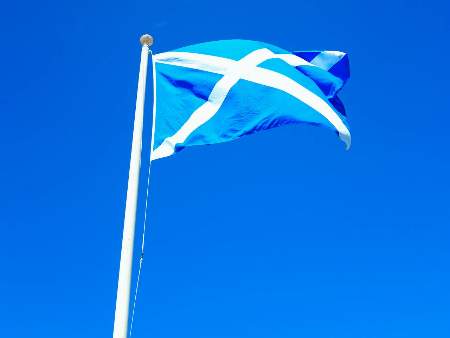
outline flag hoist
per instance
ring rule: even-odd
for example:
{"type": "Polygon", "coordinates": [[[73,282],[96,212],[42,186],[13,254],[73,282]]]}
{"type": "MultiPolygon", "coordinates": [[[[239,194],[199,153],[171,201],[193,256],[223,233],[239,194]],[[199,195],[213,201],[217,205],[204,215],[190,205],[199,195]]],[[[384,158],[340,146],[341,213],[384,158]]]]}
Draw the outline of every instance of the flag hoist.
{"type": "Polygon", "coordinates": [[[142,138],[145,95],[149,48],[153,43],[153,37],[145,33],[140,39],[142,47],[141,54],[140,68],[136,101],[135,115],[128,182],[122,244],[115,312],[113,338],[127,338],[130,297],[130,291],[132,267],[133,251],[135,232],[135,226],[139,180],[141,160],[142,138]]]}

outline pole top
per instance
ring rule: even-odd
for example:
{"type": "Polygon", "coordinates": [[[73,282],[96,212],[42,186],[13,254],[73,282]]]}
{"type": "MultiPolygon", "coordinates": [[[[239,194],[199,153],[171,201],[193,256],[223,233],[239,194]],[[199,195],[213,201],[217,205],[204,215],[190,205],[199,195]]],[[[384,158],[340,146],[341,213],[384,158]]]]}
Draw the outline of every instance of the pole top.
{"type": "Polygon", "coordinates": [[[145,45],[150,46],[153,44],[153,40],[154,41],[152,36],[148,34],[145,34],[140,37],[140,39],[141,45],[145,45]]]}

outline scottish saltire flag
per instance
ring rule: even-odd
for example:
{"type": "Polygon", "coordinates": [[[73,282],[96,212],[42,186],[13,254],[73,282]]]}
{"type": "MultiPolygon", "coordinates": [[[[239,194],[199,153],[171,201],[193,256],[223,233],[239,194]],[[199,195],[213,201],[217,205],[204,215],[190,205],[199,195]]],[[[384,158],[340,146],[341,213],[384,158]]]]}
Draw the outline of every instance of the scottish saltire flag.
{"type": "Polygon", "coordinates": [[[192,45],[169,52],[153,55],[154,66],[155,104],[154,114],[152,160],[167,157],[186,147],[213,144],[229,141],[264,130],[288,124],[304,123],[326,127],[336,132],[349,149],[351,138],[343,106],[337,95],[349,76],[349,68],[347,55],[341,52],[330,51],[318,52],[290,52],[266,43],[243,40],[225,40],[192,45]]]}

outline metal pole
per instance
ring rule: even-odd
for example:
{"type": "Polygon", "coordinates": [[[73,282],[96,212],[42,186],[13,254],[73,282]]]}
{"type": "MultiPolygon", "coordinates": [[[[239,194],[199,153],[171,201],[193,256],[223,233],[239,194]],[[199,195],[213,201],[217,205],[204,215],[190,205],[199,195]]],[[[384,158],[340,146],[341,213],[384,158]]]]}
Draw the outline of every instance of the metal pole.
{"type": "Polygon", "coordinates": [[[120,264],[118,282],[114,325],[113,338],[127,338],[131,278],[136,214],[141,157],[144,109],[145,93],[149,48],[153,42],[153,38],[149,35],[143,35],[140,39],[142,46],[140,68],[137,93],[133,134],[129,174],[123,234],[120,264]]]}

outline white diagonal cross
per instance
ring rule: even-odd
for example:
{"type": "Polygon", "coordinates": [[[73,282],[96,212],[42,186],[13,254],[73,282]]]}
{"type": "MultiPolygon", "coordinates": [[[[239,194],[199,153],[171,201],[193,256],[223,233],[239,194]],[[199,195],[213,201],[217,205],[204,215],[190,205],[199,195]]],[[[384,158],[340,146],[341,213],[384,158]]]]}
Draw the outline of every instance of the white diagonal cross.
{"type": "Polygon", "coordinates": [[[280,59],[292,66],[312,65],[301,58],[292,54],[275,54],[268,49],[264,48],[250,53],[238,61],[220,57],[202,54],[183,52],[170,52],[154,55],[154,62],[190,68],[224,75],[214,86],[206,102],[197,109],[193,113],[181,128],[173,135],[165,139],[158,148],[153,151],[151,159],[153,160],[169,156],[174,153],[176,145],[182,143],[197,129],[209,120],[217,113],[231,89],[241,79],[278,89],[287,93],[308,105],[326,118],[336,129],[348,148],[351,142],[349,130],[328,103],[318,96],[289,77],[268,69],[257,67],[261,63],[270,59],[280,59]]]}

